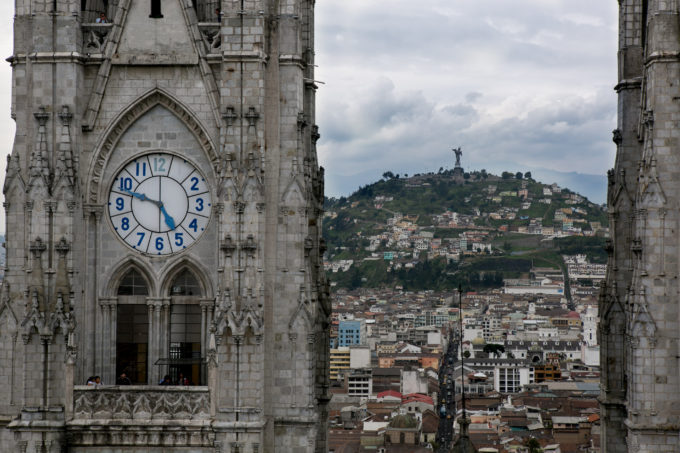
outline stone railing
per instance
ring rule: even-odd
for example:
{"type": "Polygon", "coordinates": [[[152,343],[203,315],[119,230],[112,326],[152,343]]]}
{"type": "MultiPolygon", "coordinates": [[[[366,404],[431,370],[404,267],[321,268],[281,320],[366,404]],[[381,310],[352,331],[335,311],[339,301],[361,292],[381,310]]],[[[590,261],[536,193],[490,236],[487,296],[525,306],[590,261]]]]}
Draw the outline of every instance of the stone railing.
{"type": "Polygon", "coordinates": [[[107,39],[113,25],[110,23],[90,23],[88,24],[82,24],[82,31],[83,41],[82,54],[98,54],[103,52],[107,39]]]}
{"type": "Polygon", "coordinates": [[[105,386],[101,387],[85,386],[75,386],[73,397],[73,418],[79,420],[208,420],[210,416],[210,397],[208,387],[200,386],[183,387],[179,386],[105,386]]]}

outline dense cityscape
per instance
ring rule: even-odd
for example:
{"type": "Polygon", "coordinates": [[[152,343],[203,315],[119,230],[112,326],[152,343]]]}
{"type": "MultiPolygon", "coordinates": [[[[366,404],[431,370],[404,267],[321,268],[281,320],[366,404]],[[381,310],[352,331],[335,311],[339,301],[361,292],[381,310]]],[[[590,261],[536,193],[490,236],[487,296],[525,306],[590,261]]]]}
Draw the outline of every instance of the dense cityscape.
{"type": "MultiPolygon", "coordinates": [[[[344,228],[336,220],[342,211],[350,211],[345,226],[363,225],[370,235],[358,231],[344,236],[347,246],[330,245],[335,254],[324,263],[333,288],[330,363],[331,390],[329,447],[335,452],[366,451],[403,452],[448,451],[462,434],[461,421],[467,420],[464,432],[478,451],[502,453],[560,453],[600,451],[599,405],[600,353],[598,342],[598,292],[607,270],[599,254],[592,263],[588,253],[549,255],[556,265],[537,257],[529,268],[518,271],[513,261],[537,250],[521,250],[515,245],[529,239],[545,245],[568,237],[575,241],[606,236],[609,230],[597,214],[602,208],[555,184],[545,186],[519,174],[480,177],[479,172],[457,181],[453,171],[403,178],[399,183],[412,191],[447,182],[452,191],[473,185],[476,189],[454,210],[402,214],[389,208],[391,203],[409,203],[386,195],[380,184],[367,187],[371,198],[362,202],[361,190],[326,212],[325,231],[344,228]],[[442,269],[449,279],[470,267],[495,258],[496,267],[464,282],[457,290],[410,290],[402,285],[374,285],[364,276],[358,284],[345,277],[353,273],[360,276],[373,268],[387,275],[440,261],[447,263],[442,269]],[[381,220],[366,222],[365,217],[381,219],[380,215],[366,212],[371,209],[390,212],[381,220]],[[535,203],[543,209],[530,211],[535,203]]],[[[396,185],[393,177],[388,175],[388,184],[396,185]]]]}

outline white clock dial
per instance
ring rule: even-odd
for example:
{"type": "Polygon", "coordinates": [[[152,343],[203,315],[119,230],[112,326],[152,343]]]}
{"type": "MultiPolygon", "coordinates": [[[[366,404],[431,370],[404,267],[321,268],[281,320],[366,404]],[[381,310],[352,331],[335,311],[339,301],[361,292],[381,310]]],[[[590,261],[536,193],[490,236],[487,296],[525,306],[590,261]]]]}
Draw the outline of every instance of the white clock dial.
{"type": "Polygon", "coordinates": [[[197,240],[208,225],[212,207],[210,189],[204,177],[192,163],[179,156],[167,153],[154,153],[141,156],[131,161],[122,168],[115,177],[109,193],[108,210],[112,226],[120,238],[132,248],[143,253],[153,255],[162,255],[179,252],[187,248],[197,240]]]}

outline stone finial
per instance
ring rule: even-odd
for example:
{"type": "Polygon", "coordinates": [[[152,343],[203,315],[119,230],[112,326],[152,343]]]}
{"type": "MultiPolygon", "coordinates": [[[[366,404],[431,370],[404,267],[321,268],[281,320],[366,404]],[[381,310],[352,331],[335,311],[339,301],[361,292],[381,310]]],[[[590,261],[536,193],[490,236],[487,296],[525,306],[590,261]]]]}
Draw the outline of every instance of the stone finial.
{"type": "Polygon", "coordinates": [[[251,234],[249,234],[246,239],[246,240],[241,246],[242,250],[243,250],[247,253],[249,257],[253,258],[257,249],[257,244],[254,239],[254,236],[251,234]]]}
{"type": "Polygon", "coordinates": [[[298,131],[302,131],[307,125],[307,118],[304,112],[299,112],[297,116],[297,123],[298,131]]]}
{"type": "Polygon", "coordinates": [[[41,105],[38,112],[34,113],[34,116],[38,122],[39,126],[38,131],[37,144],[31,155],[30,164],[30,170],[29,172],[31,179],[43,177],[45,181],[45,185],[49,185],[49,179],[50,175],[47,143],[46,124],[49,117],[45,107],[41,105]]]}
{"type": "Polygon", "coordinates": [[[233,106],[227,106],[225,109],[224,114],[223,112],[222,117],[225,121],[228,127],[232,125],[238,117],[233,106]]]}
{"type": "Polygon", "coordinates": [[[65,255],[70,249],[70,245],[64,236],[57,243],[55,246],[55,250],[61,255],[65,255]]]}
{"type": "Polygon", "coordinates": [[[245,210],[245,202],[241,201],[237,201],[233,202],[234,209],[237,214],[243,214],[245,210]]]}
{"type": "Polygon", "coordinates": [[[314,244],[314,242],[311,236],[307,236],[304,241],[305,258],[306,257],[310,257],[309,256],[314,244]]]}
{"type": "Polygon", "coordinates": [[[225,253],[227,257],[231,257],[236,247],[231,237],[231,235],[227,234],[221,242],[220,247],[221,250],[225,253]]]}
{"type": "Polygon", "coordinates": [[[35,241],[31,242],[29,246],[29,251],[31,251],[36,259],[39,259],[41,254],[45,251],[47,247],[46,245],[40,237],[37,237],[35,241]]]}
{"type": "Polygon", "coordinates": [[[255,107],[249,107],[248,111],[245,115],[244,117],[246,118],[249,127],[255,127],[256,125],[257,120],[260,118],[260,114],[256,111],[255,107]]]}

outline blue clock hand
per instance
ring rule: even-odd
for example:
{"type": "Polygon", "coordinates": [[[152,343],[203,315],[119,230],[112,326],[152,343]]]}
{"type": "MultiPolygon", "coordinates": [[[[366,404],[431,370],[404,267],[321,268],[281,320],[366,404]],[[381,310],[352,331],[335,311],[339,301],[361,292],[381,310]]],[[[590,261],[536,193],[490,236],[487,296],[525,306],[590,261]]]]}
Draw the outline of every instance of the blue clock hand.
{"type": "Polygon", "coordinates": [[[125,190],[125,191],[134,197],[139,199],[142,201],[155,201],[150,199],[144,194],[141,194],[130,190],[125,190]]]}
{"type": "Polygon", "coordinates": [[[170,229],[174,230],[176,226],[174,220],[165,209],[163,203],[159,201],[151,199],[141,192],[141,194],[130,190],[124,190],[128,193],[134,197],[139,199],[142,201],[148,201],[153,203],[160,208],[160,210],[164,217],[165,222],[170,229]]]}
{"type": "Polygon", "coordinates": [[[175,223],[174,219],[168,214],[163,205],[161,201],[160,206],[161,213],[164,215],[165,222],[170,229],[174,230],[176,226],[175,223]]]}

